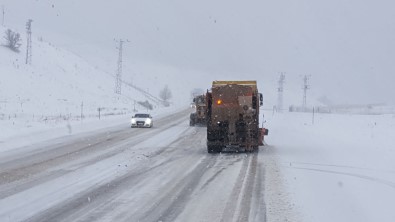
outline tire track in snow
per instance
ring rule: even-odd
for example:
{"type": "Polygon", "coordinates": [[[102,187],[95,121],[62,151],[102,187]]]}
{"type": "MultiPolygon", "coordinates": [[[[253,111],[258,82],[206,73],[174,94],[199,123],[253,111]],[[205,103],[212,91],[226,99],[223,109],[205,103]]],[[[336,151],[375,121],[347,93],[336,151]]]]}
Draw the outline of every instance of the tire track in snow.
{"type": "MultiPolygon", "coordinates": [[[[98,187],[79,193],[75,197],[50,208],[43,212],[29,219],[29,221],[73,221],[77,219],[84,221],[91,221],[100,220],[113,210],[117,208],[122,208],[124,204],[117,202],[117,198],[122,197],[124,190],[131,190],[136,186],[152,171],[162,168],[171,163],[172,162],[163,160],[153,166],[144,164],[137,169],[133,170],[126,174],[98,187]]],[[[178,143],[185,138],[181,136],[175,140],[168,146],[162,147],[155,152],[149,155],[149,159],[154,159],[164,153],[172,157],[172,153],[177,151],[179,147],[178,143]]],[[[184,134],[193,129],[190,128],[186,128],[184,134]]],[[[120,221],[131,221],[123,219],[120,221]]],[[[113,221],[114,219],[109,220],[113,221]]]]}
{"type": "Polygon", "coordinates": [[[353,169],[362,170],[378,172],[391,173],[395,174],[395,171],[393,170],[376,169],[372,168],[360,167],[346,165],[328,164],[313,163],[297,162],[290,162],[291,166],[293,164],[303,165],[316,166],[330,167],[343,168],[353,169]]]}
{"type": "Polygon", "coordinates": [[[247,173],[245,180],[243,192],[239,206],[240,208],[239,215],[237,220],[238,222],[242,222],[249,221],[250,212],[251,208],[251,203],[253,199],[253,194],[255,194],[254,190],[256,182],[257,170],[257,164],[258,166],[257,159],[258,153],[254,153],[254,155],[252,156],[248,166],[247,173]]]}
{"type": "MultiPolygon", "coordinates": [[[[193,190],[195,190],[199,183],[203,174],[206,172],[207,167],[210,167],[214,165],[217,159],[211,156],[206,156],[187,176],[183,178],[177,183],[174,186],[169,192],[159,200],[146,212],[144,216],[136,220],[140,222],[169,221],[174,221],[177,217],[183,210],[189,199],[193,190]]],[[[133,217],[125,221],[130,221],[135,218],[133,217]]]]}
{"type": "Polygon", "coordinates": [[[313,171],[317,172],[333,174],[354,177],[367,180],[385,185],[395,189],[395,183],[390,181],[374,177],[368,176],[361,174],[344,172],[331,170],[316,169],[312,168],[298,167],[291,167],[287,166],[287,168],[294,169],[302,170],[313,171]]]}
{"type": "Polygon", "coordinates": [[[242,168],[241,168],[235,185],[230,196],[230,198],[227,202],[226,207],[222,215],[221,222],[236,221],[240,222],[249,221],[251,203],[253,199],[254,189],[260,186],[256,186],[256,177],[258,164],[257,162],[258,152],[247,154],[247,158],[243,160],[242,168]]]}
{"type": "MultiPolygon", "coordinates": [[[[242,160],[241,158],[238,158],[233,161],[232,161],[225,166],[221,166],[221,168],[212,176],[204,183],[200,189],[201,190],[203,190],[210,185],[210,183],[214,181],[219,175],[225,171],[228,166],[231,166],[238,162],[242,160]]],[[[210,155],[214,155],[216,154],[212,154],[210,155]]]]}

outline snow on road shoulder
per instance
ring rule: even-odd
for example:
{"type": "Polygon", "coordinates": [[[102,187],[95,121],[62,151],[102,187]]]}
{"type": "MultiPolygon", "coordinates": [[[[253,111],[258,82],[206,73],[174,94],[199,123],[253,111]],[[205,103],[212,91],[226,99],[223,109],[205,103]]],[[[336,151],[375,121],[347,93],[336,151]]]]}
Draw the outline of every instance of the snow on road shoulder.
{"type": "Polygon", "coordinates": [[[280,170],[293,203],[303,216],[303,221],[392,221],[395,216],[393,209],[395,197],[395,140],[392,136],[395,132],[395,117],[391,115],[350,115],[320,114],[315,116],[314,123],[311,114],[297,113],[276,114],[268,119],[270,135],[265,141],[273,147],[272,152],[277,158],[280,170]]]}
{"type": "Polygon", "coordinates": [[[276,147],[272,146],[265,146],[261,147],[260,154],[260,161],[264,174],[264,192],[266,212],[266,221],[273,221],[278,222],[287,221],[298,222],[304,221],[299,213],[299,209],[295,205],[291,198],[287,185],[284,180],[285,179],[280,165],[278,160],[279,158],[275,152],[276,147]]]}

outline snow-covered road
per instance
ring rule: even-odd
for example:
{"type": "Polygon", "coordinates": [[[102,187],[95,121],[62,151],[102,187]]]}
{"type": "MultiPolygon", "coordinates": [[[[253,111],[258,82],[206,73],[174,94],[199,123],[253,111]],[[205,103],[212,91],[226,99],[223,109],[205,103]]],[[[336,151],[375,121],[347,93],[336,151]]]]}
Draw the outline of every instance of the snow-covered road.
{"type": "Polygon", "coordinates": [[[32,145],[16,147],[15,138],[2,144],[7,145],[0,150],[0,221],[194,221],[295,221],[392,221],[395,216],[393,209],[395,194],[394,148],[395,116],[391,115],[364,116],[356,115],[318,114],[313,125],[310,114],[294,113],[277,114],[266,118],[271,133],[266,140],[268,145],[261,147],[258,153],[234,153],[208,154],[206,150],[206,127],[189,127],[189,109],[156,118],[153,129],[131,129],[127,123],[65,136],[36,143],[32,145]]]}
{"type": "MultiPolygon", "coordinates": [[[[276,165],[264,152],[248,154],[242,153],[225,153],[214,155],[207,153],[205,143],[206,127],[190,127],[188,123],[189,109],[157,120],[153,129],[131,129],[126,125],[76,136],[62,138],[28,147],[4,151],[0,158],[0,221],[266,221],[266,197],[273,210],[278,204],[285,206],[276,196],[279,190],[276,165]],[[265,196],[266,189],[271,193],[265,196]],[[272,181],[268,184],[265,177],[272,181]]],[[[289,217],[285,211],[284,218],[289,217]]]]}

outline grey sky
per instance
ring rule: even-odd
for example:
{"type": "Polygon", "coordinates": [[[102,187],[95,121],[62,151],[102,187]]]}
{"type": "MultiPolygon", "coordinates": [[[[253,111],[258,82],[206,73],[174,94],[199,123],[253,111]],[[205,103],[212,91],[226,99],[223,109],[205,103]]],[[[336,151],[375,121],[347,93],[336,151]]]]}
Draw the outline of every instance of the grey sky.
{"type": "Polygon", "coordinates": [[[107,52],[101,58],[107,62],[100,65],[111,71],[115,44],[113,39],[120,37],[130,40],[125,56],[131,63],[129,69],[142,61],[168,65],[186,71],[182,78],[195,78],[189,71],[196,71],[206,76],[192,81],[202,88],[212,80],[222,78],[257,79],[262,82],[271,83],[264,85],[275,93],[275,82],[279,72],[286,72],[289,94],[299,93],[302,81],[301,75],[311,74],[312,95],[317,97],[325,95],[339,103],[363,103],[384,102],[395,103],[394,95],[395,69],[393,59],[395,55],[395,1],[335,0],[330,1],[300,0],[259,1],[213,0],[188,1],[182,0],[157,1],[149,0],[117,0],[113,1],[95,0],[1,0],[7,9],[6,24],[23,31],[26,18],[33,18],[35,27],[46,39],[76,52],[88,60],[93,61],[98,52],[92,48],[98,47],[100,52],[107,52]]]}

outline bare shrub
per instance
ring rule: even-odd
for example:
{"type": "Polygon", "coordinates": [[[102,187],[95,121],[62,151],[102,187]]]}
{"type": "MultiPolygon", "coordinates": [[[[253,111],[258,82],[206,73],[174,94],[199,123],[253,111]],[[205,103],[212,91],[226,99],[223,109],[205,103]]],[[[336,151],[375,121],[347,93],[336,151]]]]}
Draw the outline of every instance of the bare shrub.
{"type": "Polygon", "coordinates": [[[7,29],[5,32],[4,38],[6,41],[6,42],[5,46],[16,52],[19,52],[19,49],[21,45],[21,41],[20,34],[11,30],[12,29],[7,29]]]}

